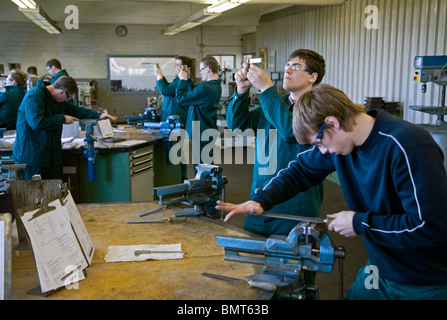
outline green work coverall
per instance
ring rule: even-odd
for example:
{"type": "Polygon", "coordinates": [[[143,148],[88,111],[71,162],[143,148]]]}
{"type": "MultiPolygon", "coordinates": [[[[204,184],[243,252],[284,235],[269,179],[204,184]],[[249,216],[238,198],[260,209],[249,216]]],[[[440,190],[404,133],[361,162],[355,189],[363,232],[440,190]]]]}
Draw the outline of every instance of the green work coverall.
{"type": "Polygon", "coordinates": [[[56,178],[60,178],[60,167],[62,164],[62,151],[61,136],[63,125],[65,121],[64,114],[70,115],[80,119],[100,119],[100,114],[92,110],[78,107],[67,102],[57,103],[46,87],[43,81],[39,80],[37,86],[31,89],[25,96],[19,108],[17,122],[17,132],[13,152],[13,156],[16,164],[27,164],[25,179],[31,179],[33,174],[41,174],[43,168],[51,176],[42,176],[43,179],[56,178]]]}
{"type": "MultiPolygon", "coordinates": [[[[255,159],[250,198],[258,188],[263,189],[280,170],[287,167],[290,161],[294,161],[299,153],[308,149],[309,145],[299,145],[294,136],[292,126],[292,108],[287,105],[288,95],[281,97],[273,86],[259,95],[260,105],[250,112],[248,103],[249,93],[239,94],[235,93],[230,100],[226,114],[227,124],[230,129],[239,129],[243,131],[251,128],[256,136],[256,142],[255,159]]],[[[320,216],[323,193],[323,186],[319,185],[299,194],[293,198],[272,208],[269,212],[284,214],[316,217],[320,216]]],[[[267,237],[273,234],[287,235],[297,223],[297,221],[250,215],[246,215],[244,229],[267,237]]]]}
{"type": "Polygon", "coordinates": [[[0,128],[5,128],[8,130],[12,130],[16,129],[16,123],[18,111],[20,105],[25,95],[25,86],[5,86],[6,91],[0,94],[0,128]]]}
{"type": "MultiPolygon", "coordinates": [[[[176,93],[176,96],[178,103],[189,105],[186,126],[186,131],[188,134],[190,139],[193,139],[193,125],[195,126],[200,123],[200,139],[204,130],[212,128],[218,130],[217,125],[217,113],[219,109],[219,101],[221,97],[222,89],[220,80],[212,80],[201,83],[191,90],[188,87],[188,81],[183,80],[178,82],[176,93]]],[[[210,141],[200,141],[200,152],[209,142],[210,141]]]]}
{"type": "MultiPolygon", "coordinates": [[[[156,86],[160,93],[160,94],[164,96],[160,117],[162,122],[167,120],[168,116],[173,115],[178,115],[182,124],[185,125],[187,120],[188,109],[188,105],[178,104],[176,97],[176,89],[180,80],[177,76],[170,84],[165,77],[164,77],[156,82],[156,86]]],[[[192,77],[186,81],[191,89],[193,88],[193,84],[192,77]]]]}
{"type": "Polygon", "coordinates": [[[62,70],[53,76],[50,83],[53,84],[57,81],[57,79],[63,76],[69,76],[66,70],[64,69],[62,70]]]}

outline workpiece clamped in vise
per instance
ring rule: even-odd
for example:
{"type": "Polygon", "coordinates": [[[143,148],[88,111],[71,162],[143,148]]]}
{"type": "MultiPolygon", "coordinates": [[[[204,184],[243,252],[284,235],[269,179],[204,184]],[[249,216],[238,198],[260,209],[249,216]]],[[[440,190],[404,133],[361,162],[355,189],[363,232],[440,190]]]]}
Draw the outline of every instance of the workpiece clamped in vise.
{"type": "Polygon", "coordinates": [[[194,179],[186,179],[183,184],[178,184],[154,188],[154,195],[159,197],[159,204],[163,206],[168,206],[181,203],[185,203],[194,206],[180,211],[176,216],[195,216],[204,214],[216,218],[219,214],[215,208],[218,197],[221,195],[224,202],[225,189],[225,185],[228,181],[226,177],[222,176],[222,168],[216,165],[204,164],[198,164],[196,168],[197,172],[194,179]]]}
{"type": "Polygon", "coordinates": [[[274,284],[278,287],[277,299],[305,299],[307,291],[318,292],[318,288],[314,286],[309,286],[304,283],[302,271],[310,271],[328,273],[332,271],[336,258],[340,260],[339,285],[340,299],[343,295],[342,259],[346,258],[344,248],[334,246],[330,235],[327,229],[327,224],[322,220],[318,224],[313,217],[312,222],[304,221],[298,223],[287,236],[279,235],[272,235],[266,239],[260,239],[241,237],[217,236],[217,245],[225,248],[225,260],[263,265],[262,273],[251,275],[249,278],[255,281],[269,282],[274,284]]]}

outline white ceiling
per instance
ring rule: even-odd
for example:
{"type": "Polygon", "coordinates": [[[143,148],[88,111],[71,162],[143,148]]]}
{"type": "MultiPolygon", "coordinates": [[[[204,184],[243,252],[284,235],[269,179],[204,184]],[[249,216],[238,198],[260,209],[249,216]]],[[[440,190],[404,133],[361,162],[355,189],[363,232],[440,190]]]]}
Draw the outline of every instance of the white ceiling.
{"type": "MultiPolygon", "coordinates": [[[[168,0],[162,1],[142,0],[34,0],[61,28],[66,18],[71,12],[65,13],[65,8],[70,5],[75,5],[79,11],[79,24],[138,24],[170,26],[211,4],[217,0],[168,0]]],[[[218,17],[205,23],[204,25],[215,26],[256,26],[261,15],[296,5],[306,7],[310,5],[314,6],[340,4],[346,0],[251,0],[246,3],[223,13],[218,17]]],[[[31,23],[23,14],[18,11],[16,4],[9,0],[0,0],[0,22],[11,21],[31,23]]]]}

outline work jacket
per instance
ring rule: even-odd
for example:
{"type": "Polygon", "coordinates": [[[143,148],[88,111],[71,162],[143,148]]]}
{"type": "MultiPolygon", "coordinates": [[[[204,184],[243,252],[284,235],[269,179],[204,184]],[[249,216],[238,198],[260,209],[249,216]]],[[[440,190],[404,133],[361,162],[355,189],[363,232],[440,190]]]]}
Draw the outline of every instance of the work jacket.
{"type": "Polygon", "coordinates": [[[61,136],[63,124],[65,123],[65,118],[64,114],[73,116],[80,119],[99,119],[100,114],[95,111],[85,108],[81,108],[67,102],[57,103],[46,87],[43,81],[39,80],[36,87],[32,88],[25,96],[19,108],[17,122],[17,132],[13,152],[15,163],[20,164],[27,164],[28,166],[40,168],[44,167],[48,168],[62,165],[62,151],[61,136]]]}
{"type": "MultiPolygon", "coordinates": [[[[250,198],[254,195],[256,189],[262,189],[277,175],[279,171],[287,167],[291,161],[295,160],[298,154],[308,149],[311,146],[298,144],[294,136],[292,126],[292,108],[285,104],[290,95],[280,96],[273,86],[259,95],[260,106],[249,112],[249,93],[240,94],[234,93],[229,103],[226,116],[227,124],[230,129],[239,129],[243,131],[251,128],[256,136],[255,159],[250,198]]],[[[319,185],[304,192],[283,203],[275,205],[269,212],[303,216],[319,217],[320,213],[323,194],[323,186],[319,185]]],[[[247,215],[244,226],[246,230],[267,236],[271,234],[288,234],[295,225],[297,221],[271,218],[261,216],[247,215]]]]}
{"type": "Polygon", "coordinates": [[[0,93],[0,128],[5,128],[8,130],[12,130],[16,129],[16,123],[18,111],[20,105],[25,95],[25,86],[6,86],[6,90],[4,93],[0,93]]]}
{"type": "Polygon", "coordinates": [[[212,80],[201,83],[191,90],[189,87],[188,80],[180,80],[176,90],[176,96],[178,103],[189,105],[186,127],[186,131],[191,139],[192,135],[192,125],[194,121],[200,122],[200,133],[207,129],[211,128],[217,130],[217,113],[219,109],[219,102],[222,93],[221,82],[220,80],[212,80]]]}
{"type": "Polygon", "coordinates": [[[51,82],[49,83],[54,84],[57,80],[58,79],[63,76],[68,76],[68,74],[66,70],[64,69],[62,70],[52,77],[51,82]]]}
{"type": "MultiPolygon", "coordinates": [[[[179,116],[182,124],[186,124],[187,117],[189,105],[180,104],[177,102],[176,95],[176,90],[178,83],[180,80],[177,76],[170,84],[165,77],[164,77],[156,82],[156,86],[160,93],[160,94],[164,96],[161,111],[161,115],[160,117],[162,122],[167,120],[168,116],[173,115],[179,116]]],[[[188,86],[191,90],[193,87],[192,76],[191,74],[191,78],[187,80],[188,86]]]]}

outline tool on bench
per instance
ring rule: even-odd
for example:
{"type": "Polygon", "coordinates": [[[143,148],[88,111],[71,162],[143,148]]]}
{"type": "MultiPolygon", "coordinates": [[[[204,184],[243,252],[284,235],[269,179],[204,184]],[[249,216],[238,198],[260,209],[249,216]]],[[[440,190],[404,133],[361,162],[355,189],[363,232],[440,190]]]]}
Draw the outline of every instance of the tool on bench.
{"type": "MultiPolygon", "coordinates": [[[[298,217],[299,222],[287,236],[281,235],[271,235],[268,239],[263,238],[259,239],[254,238],[222,236],[217,236],[217,245],[225,248],[225,260],[263,265],[262,273],[255,274],[250,276],[251,280],[274,283],[278,289],[276,294],[278,299],[294,299],[301,300],[306,298],[306,292],[312,291],[317,293],[318,289],[314,286],[306,286],[302,276],[304,270],[327,273],[331,272],[336,258],[339,258],[339,297],[343,298],[343,266],[342,261],[345,257],[345,250],[341,247],[335,247],[327,229],[327,221],[318,218],[298,217]]],[[[273,215],[278,218],[284,215],[273,215]]]]}
{"type": "Polygon", "coordinates": [[[234,278],[225,276],[206,273],[202,273],[202,276],[204,276],[217,279],[222,280],[240,283],[244,284],[248,284],[250,287],[257,288],[268,291],[275,292],[277,289],[276,285],[272,283],[252,280],[246,281],[248,280],[234,278]]]}
{"type": "Polygon", "coordinates": [[[176,216],[165,219],[145,220],[139,221],[130,221],[126,222],[129,224],[146,223],[164,222],[176,222],[185,221],[188,219],[185,217],[174,217],[176,216]]]}
{"type": "Polygon", "coordinates": [[[138,256],[142,254],[177,254],[177,253],[184,254],[187,252],[183,251],[166,251],[148,250],[135,250],[134,254],[136,255],[134,256],[138,256]]]}
{"type": "Polygon", "coordinates": [[[144,122],[144,127],[150,132],[156,134],[162,135],[169,136],[172,131],[179,130],[183,127],[183,125],[180,121],[180,117],[175,115],[172,115],[167,117],[166,121],[162,122],[144,122]]]}
{"type": "Polygon", "coordinates": [[[261,215],[264,217],[279,218],[283,219],[301,221],[303,222],[320,223],[324,224],[329,225],[330,223],[333,219],[328,218],[324,219],[312,217],[299,216],[283,214],[271,213],[266,212],[261,215]]]}
{"type": "Polygon", "coordinates": [[[218,213],[215,207],[218,198],[222,193],[222,200],[224,201],[225,190],[224,192],[225,185],[228,181],[226,177],[222,176],[222,168],[218,166],[207,164],[198,164],[195,178],[184,180],[184,184],[178,184],[154,188],[154,195],[159,196],[159,205],[168,206],[181,203],[185,203],[194,207],[185,209],[175,215],[176,217],[187,216],[196,216],[204,214],[208,215],[214,218],[218,213]]]}
{"type": "Polygon", "coordinates": [[[140,217],[141,217],[155,212],[166,209],[171,206],[162,205],[164,206],[151,210],[146,212],[139,215],[137,216],[140,217]]]}

